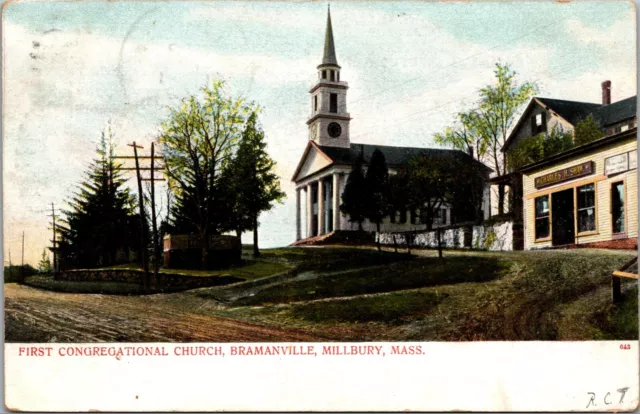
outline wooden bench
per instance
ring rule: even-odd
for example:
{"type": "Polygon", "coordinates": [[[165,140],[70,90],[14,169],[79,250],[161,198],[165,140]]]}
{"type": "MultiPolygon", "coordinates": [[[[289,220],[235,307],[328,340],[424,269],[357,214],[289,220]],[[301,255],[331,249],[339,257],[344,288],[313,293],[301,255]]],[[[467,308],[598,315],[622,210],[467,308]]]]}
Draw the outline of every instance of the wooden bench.
{"type": "Polygon", "coordinates": [[[638,261],[638,257],[635,257],[626,263],[619,269],[613,272],[612,273],[611,283],[612,285],[612,301],[616,303],[620,302],[622,298],[621,285],[621,278],[628,278],[638,280],[638,274],[636,273],[627,272],[628,269],[638,261]]]}

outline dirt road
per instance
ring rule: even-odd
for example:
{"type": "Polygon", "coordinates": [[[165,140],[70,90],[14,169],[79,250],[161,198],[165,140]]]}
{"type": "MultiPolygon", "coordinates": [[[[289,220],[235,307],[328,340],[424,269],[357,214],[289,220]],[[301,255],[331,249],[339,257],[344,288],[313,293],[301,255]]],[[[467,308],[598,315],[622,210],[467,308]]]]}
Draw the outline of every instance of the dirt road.
{"type": "Polygon", "coordinates": [[[40,290],[11,283],[5,285],[5,338],[7,342],[163,342],[182,341],[205,342],[263,342],[318,341],[324,339],[299,331],[269,328],[206,314],[218,307],[214,301],[197,298],[191,295],[180,294],[137,296],[117,296],[61,293],[40,290]]]}

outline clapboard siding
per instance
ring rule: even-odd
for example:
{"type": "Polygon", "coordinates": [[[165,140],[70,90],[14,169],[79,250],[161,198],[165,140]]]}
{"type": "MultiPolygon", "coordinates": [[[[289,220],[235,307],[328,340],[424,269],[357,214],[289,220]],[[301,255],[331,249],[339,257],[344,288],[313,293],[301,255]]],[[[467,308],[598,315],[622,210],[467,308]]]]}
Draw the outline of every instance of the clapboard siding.
{"type": "Polygon", "coordinates": [[[608,177],[604,175],[604,164],[606,158],[631,151],[637,151],[637,140],[633,137],[627,140],[619,141],[608,146],[598,148],[589,153],[581,154],[570,159],[543,168],[535,171],[523,174],[524,214],[525,249],[551,247],[551,241],[535,242],[535,197],[553,192],[587,184],[591,182],[595,183],[596,189],[596,233],[585,235],[577,235],[575,242],[581,244],[612,240],[611,204],[610,191],[612,183],[624,180],[625,186],[625,205],[626,211],[625,224],[627,237],[637,237],[638,231],[637,171],[634,169],[608,177]],[[594,173],[589,176],[563,182],[537,191],[534,184],[534,178],[583,163],[588,161],[594,161],[594,173]]]}

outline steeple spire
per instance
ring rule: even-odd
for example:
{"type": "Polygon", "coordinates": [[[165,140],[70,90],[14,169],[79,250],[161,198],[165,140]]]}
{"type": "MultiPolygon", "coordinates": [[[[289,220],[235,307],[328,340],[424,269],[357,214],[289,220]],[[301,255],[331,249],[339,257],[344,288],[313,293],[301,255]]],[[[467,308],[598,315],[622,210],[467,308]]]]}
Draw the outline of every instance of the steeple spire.
{"type": "Polygon", "coordinates": [[[324,49],[324,53],[322,63],[322,65],[334,65],[338,66],[335,51],[333,35],[331,20],[330,11],[330,4],[328,8],[327,22],[326,27],[324,49]]]}

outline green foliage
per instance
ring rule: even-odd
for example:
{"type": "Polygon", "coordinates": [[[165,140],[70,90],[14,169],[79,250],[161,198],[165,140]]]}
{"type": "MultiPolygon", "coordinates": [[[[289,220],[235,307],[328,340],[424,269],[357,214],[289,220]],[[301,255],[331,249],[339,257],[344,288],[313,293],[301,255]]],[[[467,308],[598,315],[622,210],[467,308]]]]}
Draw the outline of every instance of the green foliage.
{"type": "Polygon", "coordinates": [[[366,217],[367,209],[367,193],[366,182],[362,167],[362,157],[359,157],[348,177],[342,196],[342,203],[339,210],[344,214],[348,215],[350,222],[358,223],[360,231],[362,228],[362,223],[366,217]]]}
{"type": "Polygon", "coordinates": [[[600,138],[604,137],[604,133],[594,119],[590,113],[587,117],[581,120],[576,124],[574,134],[574,142],[576,146],[579,146],[590,142],[600,138]]]}
{"type": "Polygon", "coordinates": [[[41,273],[50,273],[54,270],[53,269],[51,262],[47,254],[46,249],[44,249],[42,254],[41,259],[38,265],[38,272],[41,273]]]}
{"type": "Polygon", "coordinates": [[[509,131],[520,107],[536,94],[538,87],[533,82],[518,83],[516,79],[516,73],[506,64],[497,63],[494,71],[496,80],[493,85],[488,85],[480,90],[480,102],[474,118],[474,126],[487,146],[491,168],[499,175],[505,174],[506,167],[501,150],[507,140],[509,131]]]}
{"type": "Polygon", "coordinates": [[[275,163],[269,156],[266,150],[266,145],[264,133],[257,121],[257,111],[253,111],[247,120],[238,149],[229,169],[231,174],[223,184],[227,185],[226,197],[234,206],[234,211],[229,212],[233,223],[237,227],[233,230],[243,230],[254,229],[254,254],[258,253],[257,235],[258,227],[258,218],[261,213],[269,210],[273,207],[275,202],[280,202],[285,197],[285,193],[280,189],[280,181],[278,176],[275,172],[275,163]]]}
{"type": "Polygon", "coordinates": [[[436,133],[433,138],[437,144],[454,148],[468,153],[472,150],[476,159],[480,160],[485,157],[488,147],[488,140],[481,133],[479,128],[480,124],[479,114],[474,110],[469,110],[471,111],[458,113],[455,125],[452,127],[448,127],[441,133],[436,133]]]}
{"type": "MultiPolygon", "coordinates": [[[[408,201],[408,205],[419,208],[428,230],[432,228],[437,209],[446,204],[452,206],[458,213],[460,219],[474,220],[479,217],[482,204],[482,198],[485,180],[483,167],[480,163],[474,162],[467,156],[461,153],[446,153],[441,155],[419,156],[409,162],[406,173],[406,192],[408,196],[408,200],[402,200],[406,196],[400,195],[401,201],[393,200],[392,205],[398,205],[408,201]]],[[[401,186],[404,179],[400,173],[397,178],[401,186]]],[[[398,196],[398,191],[393,193],[398,196]]]]}
{"type": "Polygon", "coordinates": [[[389,182],[389,173],[384,154],[377,148],[373,153],[371,159],[365,178],[365,186],[367,193],[367,201],[365,216],[373,223],[377,223],[378,229],[382,220],[389,212],[389,192],[388,188],[389,182]]]}
{"type": "Polygon", "coordinates": [[[58,245],[59,268],[79,267],[88,268],[116,263],[116,258],[119,251],[138,250],[137,243],[140,227],[139,217],[134,214],[134,198],[124,185],[126,181],[114,159],[115,139],[109,127],[106,132],[102,132],[97,151],[97,157],[90,167],[85,180],[79,186],[78,191],[67,203],[70,207],[63,211],[64,218],[57,228],[60,238],[58,245]]]}
{"type": "Polygon", "coordinates": [[[516,170],[524,166],[541,160],[569,149],[573,146],[572,134],[564,132],[559,129],[555,128],[548,136],[544,133],[539,134],[522,139],[509,151],[507,161],[510,169],[516,170]]]}
{"type": "MultiPolygon", "coordinates": [[[[165,230],[180,233],[196,233],[204,240],[208,239],[207,235],[220,233],[227,218],[220,209],[219,199],[222,195],[220,178],[231,158],[240,138],[247,118],[256,110],[251,104],[247,104],[244,99],[227,96],[224,89],[224,82],[213,80],[210,87],[203,87],[199,96],[191,95],[183,99],[180,105],[171,109],[168,118],[163,124],[159,141],[161,145],[165,163],[165,173],[175,200],[171,213],[171,218],[165,230]]],[[[207,259],[203,246],[203,262],[207,259]]]]}
{"type": "Polygon", "coordinates": [[[37,269],[28,264],[23,266],[18,265],[6,266],[4,268],[4,283],[17,283],[21,281],[21,277],[28,277],[34,275],[38,273],[37,269]]]}
{"type": "Polygon", "coordinates": [[[490,230],[489,230],[485,237],[483,244],[483,249],[487,250],[497,241],[497,237],[496,232],[492,229],[490,230]]]}

